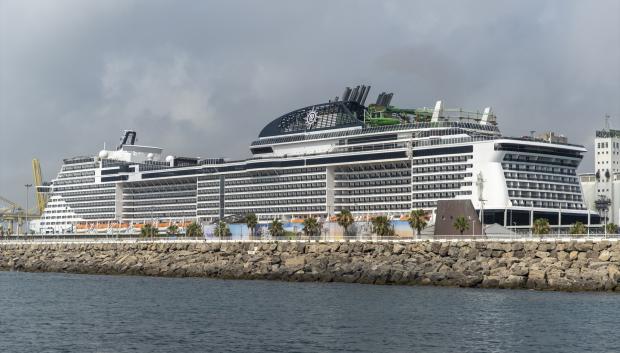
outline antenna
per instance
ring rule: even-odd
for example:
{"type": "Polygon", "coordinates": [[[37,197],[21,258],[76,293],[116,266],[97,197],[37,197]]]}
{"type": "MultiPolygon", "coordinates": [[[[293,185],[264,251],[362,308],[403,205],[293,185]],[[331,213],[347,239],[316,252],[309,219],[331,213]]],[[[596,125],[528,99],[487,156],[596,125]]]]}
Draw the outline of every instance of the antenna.
{"type": "Polygon", "coordinates": [[[609,123],[610,117],[607,113],[605,116],[605,130],[609,131],[610,129],[610,125],[609,123]]]}

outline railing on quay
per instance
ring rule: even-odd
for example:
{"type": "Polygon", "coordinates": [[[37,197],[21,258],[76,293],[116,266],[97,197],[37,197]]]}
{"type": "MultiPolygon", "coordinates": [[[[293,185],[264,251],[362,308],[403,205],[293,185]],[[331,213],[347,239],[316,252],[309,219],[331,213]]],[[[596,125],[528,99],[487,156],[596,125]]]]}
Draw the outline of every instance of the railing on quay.
{"type": "Polygon", "coordinates": [[[618,241],[620,237],[616,234],[608,235],[560,235],[554,234],[542,236],[534,235],[514,235],[492,234],[474,236],[470,235],[443,235],[412,237],[393,237],[365,236],[341,237],[324,236],[310,237],[274,237],[232,238],[169,236],[141,237],[134,235],[102,236],[71,234],[58,235],[18,236],[6,236],[0,237],[0,244],[26,244],[87,243],[268,243],[275,242],[308,243],[376,242],[383,243],[408,243],[434,241],[439,242],[457,242],[461,241],[470,242],[482,242],[495,241],[500,242],[529,241],[538,242],[599,241],[603,240],[618,241]]]}

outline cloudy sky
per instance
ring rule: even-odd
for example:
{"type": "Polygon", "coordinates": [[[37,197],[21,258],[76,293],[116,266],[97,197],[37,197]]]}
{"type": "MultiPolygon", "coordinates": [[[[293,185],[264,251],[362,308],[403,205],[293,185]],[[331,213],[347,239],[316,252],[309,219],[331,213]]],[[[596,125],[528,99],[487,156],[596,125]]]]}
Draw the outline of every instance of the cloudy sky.
{"type": "MultiPolygon", "coordinates": [[[[527,135],[529,130],[554,130],[591,149],[594,130],[604,126],[604,115],[610,114],[612,127],[620,128],[620,2],[616,0],[578,1],[258,1],[88,1],[0,0],[0,195],[25,204],[25,183],[32,181],[30,163],[33,156],[41,160],[45,179],[53,179],[64,157],[96,154],[104,145],[115,146],[123,129],[137,129],[139,143],[164,147],[171,154],[207,157],[221,156],[235,158],[248,156],[248,145],[266,123],[285,112],[339,95],[345,85],[372,84],[371,98],[381,91],[395,91],[394,105],[409,107],[431,106],[440,98],[448,106],[476,110],[492,105],[505,135],[527,135]]],[[[580,170],[589,171],[594,163],[589,153],[580,170]]]]}

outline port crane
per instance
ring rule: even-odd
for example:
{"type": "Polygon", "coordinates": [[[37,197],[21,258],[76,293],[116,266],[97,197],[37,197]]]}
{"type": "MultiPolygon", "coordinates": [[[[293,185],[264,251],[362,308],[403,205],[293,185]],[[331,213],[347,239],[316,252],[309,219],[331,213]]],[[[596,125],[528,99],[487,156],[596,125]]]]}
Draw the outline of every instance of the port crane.
{"type": "Polygon", "coordinates": [[[0,235],[6,235],[19,234],[21,226],[22,228],[26,219],[31,220],[40,217],[47,203],[47,193],[42,180],[42,175],[39,161],[36,159],[32,159],[32,169],[34,182],[36,203],[35,206],[28,210],[16,203],[4,197],[0,196],[0,235]]]}

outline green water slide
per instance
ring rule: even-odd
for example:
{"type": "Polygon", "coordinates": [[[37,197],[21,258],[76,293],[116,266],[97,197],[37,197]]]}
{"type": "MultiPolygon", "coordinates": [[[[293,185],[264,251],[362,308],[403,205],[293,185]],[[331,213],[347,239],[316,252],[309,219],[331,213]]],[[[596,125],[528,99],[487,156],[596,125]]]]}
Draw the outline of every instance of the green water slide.
{"type": "Polygon", "coordinates": [[[368,108],[365,120],[366,123],[371,126],[377,126],[396,125],[406,123],[410,121],[421,122],[425,122],[430,121],[432,114],[432,110],[424,108],[420,109],[410,109],[398,108],[391,106],[383,106],[371,104],[368,108]]]}

